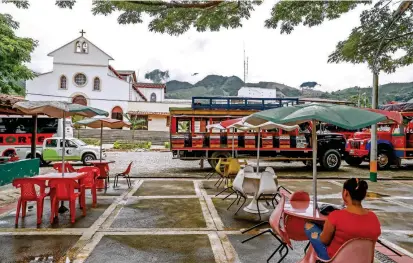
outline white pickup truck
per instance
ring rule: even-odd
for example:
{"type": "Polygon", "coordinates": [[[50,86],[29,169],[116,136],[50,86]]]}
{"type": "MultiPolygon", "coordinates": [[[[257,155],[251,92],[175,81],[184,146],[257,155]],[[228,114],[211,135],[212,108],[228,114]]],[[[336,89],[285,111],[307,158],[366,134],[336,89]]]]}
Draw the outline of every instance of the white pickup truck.
{"type": "MultiPolygon", "coordinates": [[[[82,161],[84,165],[87,165],[89,161],[95,160],[100,157],[100,147],[96,146],[88,145],[79,139],[75,138],[65,138],[65,161],[82,161]]],[[[52,137],[44,140],[43,145],[41,156],[42,162],[47,164],[53,161],[61,161],[62,159],[63,141],[62,137],[52,137]]],[[[104,159],[107,155],[103,149],[102,156],[104,159]]]]}

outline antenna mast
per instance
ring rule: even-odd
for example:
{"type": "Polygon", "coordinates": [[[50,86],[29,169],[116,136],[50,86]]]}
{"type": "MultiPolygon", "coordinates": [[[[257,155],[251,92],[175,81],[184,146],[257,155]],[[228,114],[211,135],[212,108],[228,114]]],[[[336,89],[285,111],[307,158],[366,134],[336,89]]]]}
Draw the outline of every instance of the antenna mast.
{"type": "Polygon", "coordinates": [[[244,59],[243,65],[244,63],[244,80],[243,78],[244,84],[245,84],[247,80],[248,74],[248,57],[246,57],[245,47],[245,43],[244,42],[243,59],[244,57],[243,61],[244,59]]]}

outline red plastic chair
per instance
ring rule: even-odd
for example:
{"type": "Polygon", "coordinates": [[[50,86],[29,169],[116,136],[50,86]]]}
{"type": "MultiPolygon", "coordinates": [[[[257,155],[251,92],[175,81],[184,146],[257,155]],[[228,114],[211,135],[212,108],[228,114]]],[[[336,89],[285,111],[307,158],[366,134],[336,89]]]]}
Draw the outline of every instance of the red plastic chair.
{"type": "Polygon", "coordinates": [[[128,188],[132,187],[131,186],[130,176],[129,176],[133,162],[131,162],[128,166],[126,170],[122,173],[116,174],[115,177],[114,182],[114,187],[113,185],[114,189],[117,185],[118,183],[118,178],[120,177],[124,177],[126,180],[128,184],[128,188]]]}
{"type": "Polygon", "coordinates": [[[26,217],[26,209],[28,201],[37,201],[37,225],[40,225],[42,223],[42,219],[44,203],[44,199],[49,193],[45,193],[46,183],[42,180],[31,178],[21,178],[19,179],[14,179],[12,183],[14,187],[21,189],[21,195],[18,201],[15,221],[15,225],[17,228],[20,211],[22,209],[22,218],[26,217]],[[40,187],[40,191],[39,195],[36,191],[35,186],[36,185],[40,187]]]}
{"type": "Polygon", "coordinates": [[[71,222],[75,224],[76,211],[75,207],[77,198],[79,198],[83,212],[83,216],[86,216],[85,190],[83,186],[78,184],[75,180],[68,178],[61,179],[53,179],[49,181],[49,185],[52,189],[51,200],[51,214],[50,221],[53,225],[54,218],[58,216],[58,201],[69,201],[70,205],[71,222]],[[75,188],[79,188],[81,192],[75,192],[75,188]]]}
{"type": "MultiPolygon", "coordinates": [[[[68,162],[65,162],[65,172],[70,172],[70,173],[78,171],[68,162]]],[[[53,168],[59,172],[62,172],[63,163],[62,162],[58,162],[53,164],[53,168]]]]}
{"type": "Polygon", "coordinates": [[[318,258],[312,246],[311,245],[304,257],[299,263],[311,263],[315,262],[328,263],[349,263],[347,262],[356,263],[374,263],[374,249],[375,243],[373,240],[365,239],[360,239],[356,238],[348,241],[339,248],[335,255],[331,259],[326,261],[318,258]]]}
{"type": "Polygon", "coordinates": [[[372,263],[374,260],[374,249],[375,243],[373,240],[367,239],[358,238],[356,239],[352,239],[343,244],[336,253],[330,260],[326,261],[322,260],[317,257],[317,260],[324,263],[345,263],[349,262],[356,263],[372,263]]]}
{"type": "Polygon", "coordinates": [[[92,197],[92,207],[96,207],[97,201],[97,193],[96,178],[99,177],[100,173],[100,169],[96,167],[83,167],[77,170],[77,172],[86,172],[87,174],[86,176],[82,178],[81,183],[85,190],[88,189],[92,190],[91,191],[92,197]]]}
{"type": "Polygon", "coordinates": [[[278,204],[273,212],[270,217],[269,222],[271,228],[245,240],[241,242],[244,243],[265,233],[271,233],[280,243],[280,244],[267,260],[268,263],[272,257],[279,251],[281,257],[278,263],[282,261],[287,255],[289,251],[288,246],[293,250],[292,245],[288,235],[284,228],[281,227],[280,223],[284,214],[285,196],[282,194],[278,204]],[[283,255],[282,251],[285,249],[286,251],[283,255]]]}

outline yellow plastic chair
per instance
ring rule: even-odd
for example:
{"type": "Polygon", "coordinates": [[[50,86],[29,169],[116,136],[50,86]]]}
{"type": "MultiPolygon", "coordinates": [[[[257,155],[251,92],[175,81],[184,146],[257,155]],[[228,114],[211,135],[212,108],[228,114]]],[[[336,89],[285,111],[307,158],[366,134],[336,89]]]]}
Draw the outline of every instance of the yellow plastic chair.
{"type": "MultiPolygon", "coordinates": [[[[225,164],[225,160],[227,159],[220,158],[218,161],[218,162],[215,168],[215,173],[217,173],[220,177],[216,183],[215,182],[215,187],[218,184],[217,188],[219,188],[219,187],[224,180],[224,171],[221,170],[221,167],[225,164]]],[[[225,168],[224,169],[225,171],[225,168]]]]}
{"type": "Polygon", "coordinates": [[[235,177],[241,169],[240,163],[239,163],[238,159],[233,158],[229,158],[225,164],[226,164],[223,177],[225,182],[225,188],[220,192],[215,196],[217,196],[222,193],[228,190],[232,190],[232,180],[230,179],[235,178],[235,177]]]}

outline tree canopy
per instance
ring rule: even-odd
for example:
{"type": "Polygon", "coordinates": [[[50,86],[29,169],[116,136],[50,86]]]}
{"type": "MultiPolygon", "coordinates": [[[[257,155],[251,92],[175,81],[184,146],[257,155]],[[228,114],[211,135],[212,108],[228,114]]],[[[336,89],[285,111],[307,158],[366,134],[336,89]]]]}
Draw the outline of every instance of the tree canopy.
{"type": "Polygon", "coordinates": [[[320,86],[320,84],[316,82],[312,81],[308,82],[303,82],[300,86],[300,88],[315,88],[317,85],[320,86]]]}
{"type": "Polygon", "coordinates": [[[158,69],[156,69],[150,72],[147,72],[144,77],[149,80],[153,81],[155,83],[162,83],[166,82],[169,78],[169,71],[162,71],[158,69]]]}
{"type": "MultiPolygon", "coordinates": [[[[354,28],[348,38],[338,43],[335,49],[328,58],[328,62],[333,63],[347,62],[354,63],[367,63],[371,69],[376,72],[383,71],[387,73],[394,72],[396,68],[413,63],[413,47],[412,43],[413,29],[412,9],[413,5],[411,1],[380,0],[374,3],[370,1],[280,1],[274,4],[267,19],[263,18],[263,26],[274,29],[279,28],[281,33],[290,34],[298,26],[302,25],[310,27],[317,26],[329,20],[339,19],[342,15],[352,11],[359,6],[364,6],[365,9],[360,16],[360,26],[354,28]]],[[[148,26],[150,31],[175,35],[179,35],[194,27],[198,32],[211,31],[218,31],[223,28],[236,28],[241,27],[243,22],[249,19],[255,7],[261,4],[263,0],[245,1],[211,1],[201,0],[197,1],[181,0],[163,1],[159,0],[147,1],[94,1],[92,11],[94,15],[108,15],[114,13],[119,13],[118,20],[119,24],[142,23],[144,14],[149,16],[150,21],[148,26]]],[[[57,1],[56,5],[63,8],[72,8],[76,1],[71,0],[67,1],[57,1]]],[[[30,3],[26,0],[17,1],[4,1],[11,2],[22,8],[28,8],[30,3]]]]}
{"type": "Polygon", "coordinates": [[[37,42],[29,38],[22,38],[15,35],[14,31],[20,26],[9,14],[0,14],[0,89],[0,93],[23,95],[24,89],[22,85],[22,81],[34,78],[34,73],[23,64],[31,61],[30,54],[37,45],[37,42]]]}

